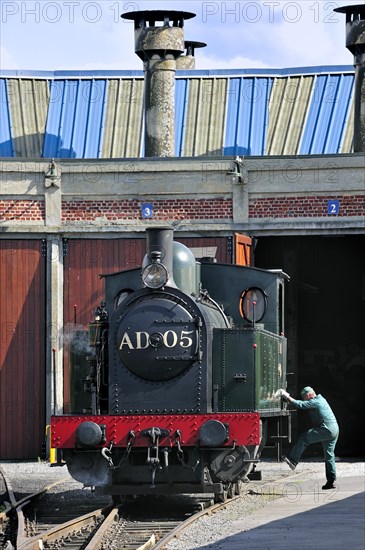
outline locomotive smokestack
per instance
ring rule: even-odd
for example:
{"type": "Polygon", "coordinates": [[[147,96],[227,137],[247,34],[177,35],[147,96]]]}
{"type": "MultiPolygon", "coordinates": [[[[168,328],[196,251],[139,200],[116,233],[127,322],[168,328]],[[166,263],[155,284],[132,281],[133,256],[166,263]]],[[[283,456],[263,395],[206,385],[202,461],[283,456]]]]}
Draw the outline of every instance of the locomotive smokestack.
{"type": "Polygon", "coordinates": [[[173,277],[173,228],[169,227],[150,227],[146,229],[146,243],[147,245],[146,256],[143,263],[143,266],[158,257],[158,261],[166,268],[168,275],[168,280],[165,286],[176,287],[173,277]]]}
{"type": "Polygon", "coordinates": [[[337,8],[333,11],[346,14],[346,46],[354,56],[355,75],[354,118],[354,152],[365,152],[365,4],[360,5],[354,5],[337,8]]]}
{"type": "Polygon", "coordinates": [[[196,16],[191,12],[154,10],[146,11],[129,12],[122,15],[123,18],[133,20],[135,27],[135,52],[144,61],[145,81],[144,99],[145,105],[145,157],[170,157],[175,155],[175,135],[174,114],[176,61],[184,51],[184,21],[196,16]]]}

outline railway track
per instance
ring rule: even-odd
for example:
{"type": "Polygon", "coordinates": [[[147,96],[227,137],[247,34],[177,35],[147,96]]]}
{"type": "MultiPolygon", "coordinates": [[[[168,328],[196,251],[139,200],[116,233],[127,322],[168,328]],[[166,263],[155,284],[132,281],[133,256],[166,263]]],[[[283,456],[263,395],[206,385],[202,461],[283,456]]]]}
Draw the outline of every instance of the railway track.
{"type": "Polygon", "coordinates": [[[78,550],[82,548],[87,550],[144,549],[154,548],[159,540],[164,539],[171,533],[181,527],[188,516],[190,522],[198,508],[210,505],[212,501],[208,499],[198,502],[194,497],[182,504],[174,506],[174,514],[171,513],[169,499],[158,499],[141,497],[132,502],[126,502],[118,506],[99,509],[61,524],[53,526],[50,530],[41,531],[42,524],[36,529],[40,532],[30,538],[18,536],[17,550],[31,550],[40,548],[78,550]]]}
{"type": "MultiPolygon", "coordinates": [[[[198,498],[194,496],[164,497],[138,497],[131,501],[126,501],[117,506],[111,505],[81,514],[83,505],[72,506],[73,510],[67,509],[67,501],[57,509],[51,508],[46,497],[48,490],[56,484],[52,484],[40,491],[17,500],[9,481],[7,483],[8,497],[6,508],[0,515],[0,533],[4,533],[0,541],[0,549],[32,550],[40,548],[78,550],[121,550],[147,550],[152,548],[162,550],[171,539],[179,535],[185,528],[205,514],[215,513],[241,497],[233,494],[224,502],[214,504],[213,499],[206,497],[198,498]]],[[[272,485],[282,480],[270,480],[260,485],[259,493],[247,486],[246,495],[265,495],[265,487],[270,486],[270,495],[273,495],[272,485]]],[[[284,477],[296,477],[293,472],[284,477]]],[[[241,493],[242,484],[235,491],[241,493]]]]}

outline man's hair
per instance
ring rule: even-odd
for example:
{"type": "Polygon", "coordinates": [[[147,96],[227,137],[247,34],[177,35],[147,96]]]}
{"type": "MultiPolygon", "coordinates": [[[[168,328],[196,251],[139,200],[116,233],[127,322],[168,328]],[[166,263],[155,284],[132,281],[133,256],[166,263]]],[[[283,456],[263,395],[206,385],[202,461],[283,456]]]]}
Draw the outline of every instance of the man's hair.
{"type": "Polygon", "coordinates": [[[305,386],[301,391],[301,396],[304,397],[309,394],[315,394],[315,392],[313,388],[309,386],[305,386]]]}

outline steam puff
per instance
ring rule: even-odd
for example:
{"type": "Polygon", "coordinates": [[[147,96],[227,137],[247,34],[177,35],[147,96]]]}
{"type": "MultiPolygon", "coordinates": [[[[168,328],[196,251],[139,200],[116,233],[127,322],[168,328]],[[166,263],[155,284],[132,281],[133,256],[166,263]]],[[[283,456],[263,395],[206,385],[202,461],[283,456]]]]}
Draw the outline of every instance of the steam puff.
{"type": "Polygon", "coordinates": [[[82,325],[76,325],[72,323],[69,323],[65,325],[62,335],[61,342],[63,347],[68,348],[72,347],[73,352],[79,354],[86,353],[84,354],[90,353],[92,349],[90,345],[89,338],[89,330],[82,325]]]}

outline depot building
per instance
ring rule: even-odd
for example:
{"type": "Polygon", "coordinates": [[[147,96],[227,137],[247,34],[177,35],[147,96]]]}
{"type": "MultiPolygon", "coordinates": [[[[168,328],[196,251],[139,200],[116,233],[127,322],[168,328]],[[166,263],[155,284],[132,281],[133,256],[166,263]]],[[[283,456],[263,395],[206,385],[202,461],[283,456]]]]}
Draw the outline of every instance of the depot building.
{"type": "MultiPolygon", "coordinates": [[[[359,105],[363,86],[358,65],[269,70],[197,70],[194,63],[202,43],[184,42],[169,59],[161,59],[163,85],[155,85],[156,59],[145,48],[139,20],[135,32],[135,50],[144,62],[145,71],[37,72],[1,71],[0,211],[1,401],[0,459],[33,459],[41,455],[51,414],[72,411],[72,335],[86,327],[103,297],[103,282],[98,275],[140,266],[145,252],[145,228],[154,225],[173,225],[176,239],[190,247],[198,259],[282,269],[291,277],[286,290],[285,334],[288,340],[288,390],[295,396],[301,387],[309,384],[330,401],[342,429],[336,452],[345,456],[364,453],[363,441],[358,441],[361,396],[364,388],[365,358],[363,323],[365,306],[364,238],[365,186],[364,123],[359,105]]],[[[154,46],[159,55],[165,48],[158,43],[154,46]]],[[[154,24],[158,29],[160,12],[156,12],[154,24]]],[[[175,34],[174,21],[167,26],[175,34]]]]}

